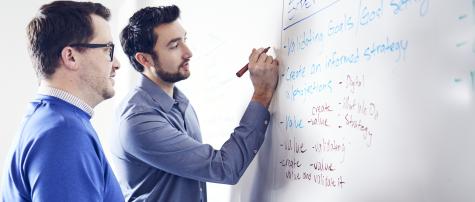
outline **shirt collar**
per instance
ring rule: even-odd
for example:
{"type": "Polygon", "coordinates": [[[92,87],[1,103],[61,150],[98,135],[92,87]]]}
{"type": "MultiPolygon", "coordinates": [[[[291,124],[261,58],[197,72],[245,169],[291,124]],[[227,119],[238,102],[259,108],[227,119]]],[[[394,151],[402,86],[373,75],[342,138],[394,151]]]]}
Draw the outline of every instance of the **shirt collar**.
{"type": "Polygon", "coordinates": [[[150,95],[154,101],[158,103],[161,108],[168,113],[171,109],[175,103],[177,103],[179,108],[183,113],[189,103],[189,101],[185,95],[175,86],[174,89],[174,93],[173,98],[168,95],[167,93],[151,80],[147,77],[145,75],[141,74],[140,79],[139,77],[138,87],[142,89],[150,95]]]}
{"type": "Polygon", "coordinates": [[[38,95],[39,94],[56,97],[77,107],[85,112],[90,116],[92,117],[93,113],[94,113],[93,108],[79,98],[65,91],[56,88],[45,86],[40,86],[38,91],[38,95]]]}

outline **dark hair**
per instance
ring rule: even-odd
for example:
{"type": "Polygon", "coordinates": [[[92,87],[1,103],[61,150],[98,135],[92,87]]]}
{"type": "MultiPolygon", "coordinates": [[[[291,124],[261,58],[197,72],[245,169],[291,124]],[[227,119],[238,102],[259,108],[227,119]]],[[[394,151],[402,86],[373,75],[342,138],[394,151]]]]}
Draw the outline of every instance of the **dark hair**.
{"type": "Polygon", "coordinates": [[[95,14],[109,21],[110,14],[110,10],[99,3],[85,2],[61,1],[57,1],[43,5],[36,16],[30,21],[27,27],[28,42],[30,53],[38,78],[49,78],[55,71],[58,66],[59,59],[63,48],[73,43],[87,43],[92,39],[94,32],[92,22],[91,15],[95,14]]]}
{"type": "Polygon", "coordinates": [[[129,19],[129,23],[124,28],[121,33],[120,39],[122,47],[126,55],[128,56],[131,63],[135,70],[139,72],[143,72],[144,68],[135,58],[135,54],[138,52],[148,53],[152,55],[153,59],[157,60],[158,58],[153,49],[158,37],[154,32],[154,28],[162,24],[175,21],[180,16],[180,11],[178,7],[174,5],[171,6],[147,7],[138,11],[129,19]]]}

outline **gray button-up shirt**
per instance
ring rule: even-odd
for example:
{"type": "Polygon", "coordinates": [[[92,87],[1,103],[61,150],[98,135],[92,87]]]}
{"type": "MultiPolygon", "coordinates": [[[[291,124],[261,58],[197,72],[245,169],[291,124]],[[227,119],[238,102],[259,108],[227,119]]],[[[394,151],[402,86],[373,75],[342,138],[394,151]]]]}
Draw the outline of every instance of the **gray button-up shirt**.
{"type": "Polygon", "coordinates": [[[146,77],[142,76],[139,81],[138,85],[123,101],[119,109],[117,125],[118,133],[113,149],[116,165],[116,172],[127,201],[206,201],[206,182],[233,184],[237,183],[263,143],[266,129],[270,116],[269,111],[263,106],[256,102],[250,102],[238,126],[219,150],[214,149],[210,145],[202,143],[201,135],[198,121],[194,110],[183,93],[175,87],[173,98],[169,96],[158,86],[146,77]]]}

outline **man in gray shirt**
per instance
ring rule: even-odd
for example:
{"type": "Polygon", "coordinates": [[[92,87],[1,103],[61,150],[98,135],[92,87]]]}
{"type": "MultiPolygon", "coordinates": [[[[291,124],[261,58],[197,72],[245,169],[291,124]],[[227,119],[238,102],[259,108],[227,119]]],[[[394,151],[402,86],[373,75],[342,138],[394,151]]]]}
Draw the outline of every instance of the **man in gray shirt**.
{"type": "Polygon", "coordinates": [[[138,84],[124,99],[119,109],[118,134],[113,150],[117,166],[117,174],[127,201],[206,201],[206,182],[233,184],[237,183],[263,143],[270,115],[267,109],[276,87],[278,79],[278,61],[265,54],[262,48],[253,50],[249,58],[249,69],[254,89],[254,93],[239,125],[219,150],[213,148],[207,144],[203,144],[196,114],[188,99],[174,84],[190,76],[189,62],[193,54],[186,43],[186,32],[178,19],[180,10],[175,5],[165,7],[148,7],[140,10],[131,17],[128,24],[121,33],[121,44],[132,65],[141,75],[138,84]]]}

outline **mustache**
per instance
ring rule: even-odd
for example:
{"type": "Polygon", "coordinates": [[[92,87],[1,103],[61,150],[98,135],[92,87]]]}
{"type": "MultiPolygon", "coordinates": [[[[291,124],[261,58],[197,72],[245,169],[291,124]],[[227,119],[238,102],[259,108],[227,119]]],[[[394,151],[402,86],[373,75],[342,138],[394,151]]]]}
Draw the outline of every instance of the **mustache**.
{"type": "Polygon", "coordinates": [[[180,67],[184,66],[184,64],[189,62],[191,60],[189,59],[185,59],[180,65],[180,67]]]}

